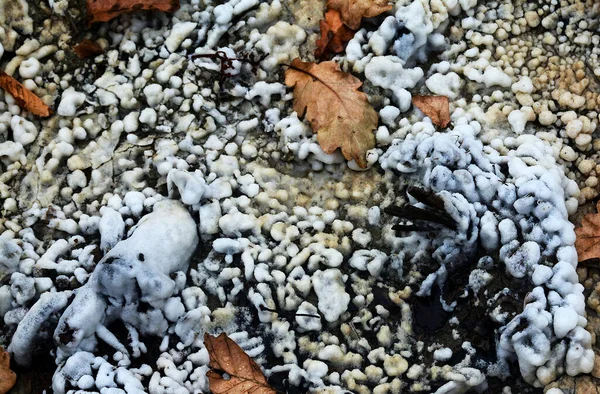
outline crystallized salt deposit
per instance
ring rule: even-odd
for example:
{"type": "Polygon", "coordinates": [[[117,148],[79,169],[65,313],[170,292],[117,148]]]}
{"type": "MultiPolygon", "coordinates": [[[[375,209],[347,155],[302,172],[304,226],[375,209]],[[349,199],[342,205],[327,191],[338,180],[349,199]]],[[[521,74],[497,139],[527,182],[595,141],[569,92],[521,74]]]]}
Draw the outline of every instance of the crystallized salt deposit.
{"type": "Polygon", "coordinates": [[[85,102],[86,96],[84,93],[75,91],[72,87],[65,90],[62,95],[59,106],[58,105],[57,113],[62,116],[74,116],[78,108],[85,102]]]}
{"type": "Polygon", "coordinates": [[[192,22],[179,22],[174,24],[170,34],[165,41],[165,45],[170,52],[176,51],[182,42],[189,36],[192,31],[196,28],[197,24],[192,22]]]}
{"type": "Polygon", "coordinates": [[[315,272],[313,278],[313,285],[316,293],[319,300],[318,305],[319,310],[327,321],[332,322],[338,320],[342,313],[346,311],[350,299],[349,295],[345,292],[343,284],[343,279],[339,270],[335,269],[326,269],[328,270],[315,272]]]}
{"type": "MultiPolygon", "coordinates": [[[[0,93],[0,194],[3,214],[0,223],[0,336],[8,339],[16,362],[25,365],[36,351],[52,353],[58,362],[53,381],[53,392],[160,393],[208,392],[208,354],[202,335],[225,332],[255,359],[278,390],[372,393],[406,392],[527,391],[517,373],[536,386],[592,369],[592,338],[586,330],[585,304],[572,228],[567,219],[580,203],[597,197],[597,94],[593,80],[600,66],[590,51],[598,41],[592,30],[596,9],[558,2],[543,4],[465,0],[444,2],[406,1],[377,17],[365,19],[344,52],[333,58],[345,70],[365,77],[363,89],[381,120],[365,173],[338,151],[325,154],[308,122],[292,110],[293,96],[280,77],[295,57],[310,61],[326,2],[236,0],[220,1],[184,1],[173,15],[135,13],[119,17],[88,33],[106,52],[91,59],[76,60],[65,45],[72,28],[49,14],[37,29],[29,16],[40,12],[22,1],[10,3],[14,18],[0,15],[0,57],[2,68],[56,109],[57,115],[42,120],[21,109],[11,95],[0,93]],[[448,95],[452,114],[450,130],[435,126],[410,104],[412,95],[448,95]],[[503,376],[520,370],[502,383],[487,376],[503,376]]],[[[50,1],[54,14],[80,18],[71,0],[50,1]]]]}
{"type": "MultiPolygon", "coordinates": [[[[482,143],[475,139],[478,127],[461,120],[448,134],[418,135],[395,143],[381,158],[382,167],[418,179],[442,197],[449,213],[457,209],[469,214],[463,219],[472,222],[465,228],[457,220],[457,230],[447,229],[449,238],[438,236],[430,242],[434,257],[442,266],[422,283],[420,292],[426,295],[434,284],[443,287],[447,277],[446,269],[473,252],[472,233],[464,232],[468,228],[476,234],[478,225],[482,228],[481,235],[494,238],[482,240],[483,244],[491,246],[498,244],[492,226],[498,226],[504,244],[500,249],[500,261],[514,278],[532,277],[537,286],[532,292],[523,312],[502,328],[498,350],[499,364],[505,370],[503,364],[516,355],[524,380],[536,385],[544,385],[556,378],[562,368],[573,371],[591,371],[594,355],[589,346],[590,338],[583,328],[586,324],[583,295],[583,286],[579,285],[575,269],[574,238],[573,225],[568,221],[566,201],[574,195],[576,189],[553,159],[548,146],[535,137],[525,136],[517,138],[515,147],[507,156],[485,153],[482,143]],[[540,264],[553,264],[552,274],[539,271],[540,264]],[[582,358],[564,357],[564,351],[578,353],[582,358]],[[496,217],[491,216],[485,205],[494,209],[496,217]],[[551,293],[544,295],[544,287],[551,293]],[[566,336],[566,341],[556,341],[566,336]]],[[[415,244],[411,237],[411,243],[401,242],[403,252],[408,256],[417,256],[417,250],[410,251],[415,244]]]]}
{"type": "MultiPolygon", "coordinates": [[[[96,345],[96,335],[116,349],[128,353],[123,346],[106,327],[114,318],[120,318],[128,325],[133,335],[137,336],[136,328],[143,333],[162,334],[166,329],[166,322],[160,310],[164,305],[172,306],[166,316],[173,318],[184,311],[173,309],[177,302],[167,300],[176,290],[176,284],[169,275],[178,271],[186,271],[189,259],[197,244],[196,225],[187,212],[178,202],[167,200],[155,204],[154,212],[142,218],[130,237],[106,248],[110,250],[98,264],[86,285],[78,289],[75,297],[61,317],[53,339],[60,345],[58,356],[61,360],[80,350],[93,351],[96,345]],[[132,305],[141,301],[155,306],[154,313],[147,316],[139,316],[131,306],[113,310],[108,304],[125,301],[132,305]]],[[[53,314],[65,307],[70,292],[54,293],[45,293],[20,323],[9,348],[21,365],[29,363],[34,342],[41,324],[53,314]]],[[[114,242],[113,228],[108,227],[110,232],[102,237],[108,237],[114,242]]],[[[120,218],[114,211],[104,211],[110,212],[120,218]]],[[[115,220],[111,218],[109,224],[115,220]]]]}
{"type": "Polygon", "coordinates": [[[403,113],[410,108],[411,102],[411,96],[407,89],[414,88],[424,75],[422,69],[417,67],[412,69],[403,69],[404,62],[394,56],[376,56],[366,65],[365,72],[365,76],[376,86],[383,87],[392,90],[395,102],[403,113]]]}

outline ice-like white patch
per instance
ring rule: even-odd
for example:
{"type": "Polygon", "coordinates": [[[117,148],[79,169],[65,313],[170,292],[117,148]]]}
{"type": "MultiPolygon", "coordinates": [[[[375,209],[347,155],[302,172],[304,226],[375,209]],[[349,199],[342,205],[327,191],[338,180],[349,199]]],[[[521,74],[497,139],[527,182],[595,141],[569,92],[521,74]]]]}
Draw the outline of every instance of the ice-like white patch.
{"type": "Polygon", "coordinates": [[[86,98],[85,93],[75,91],[75,89],[71,87],[62,92],[61,100],[57,109],[57,113],[62,116],[74,116],[77,110],[84,102],[86,98]]]}
{"type": "MultiPolygon", "coordinates": [[[[169,276],[177,271],[186,272],[189,260],[198,242],[196,224],[186,209],[177,201],[165,200],[154,204],[154,211],[140,219],[129,237],[113,245],[96,267],[88,282],[75,291],[75,297],[61,317],[53,337],[59,345],[57,357],[62,360],[80,350],[93,351],[96,345],[96,336],[126,355],[128,351],[106,327],[112,321],[119,318],[127,325],[133,338],[137,338],[137,330],[143,333],[159,335],[164,334],[168,326],[161,310],[164,305],[171,306],[165,317],[174,319],[182,313],[181,307],[169,298],[176,291],[178,284],[169,276]],[[153,308],[146,314],[139,314],[136,309],[139,302],[149,303],[153,308]]],[[[65,307],[70,292],[43,293],[40,299],[19,325],[8,349],[14,354],[18,363],[27,364],[40,327],[49,316],[65,307]]],[[[103,238],[109,245],[118,239],[119,234],[112,234],[118,226],[105,228],[103,238]]],[[[121,216],[109,207],[105,212],[111,224],[114,220],[111,216],[121,216]]],[[[143,346],[134,344],[134,349],[143,346]]],[[[21,293],[26,288],[22,284],[21,293]]]]}
{"type": "MultiPolygon", "coordinates": [[[[498,244],[493,228],[497,224],[501,239],[500,261],[514,278],[529,277],[538,285],[527,298],[524,310],[499,330],[501,334],[497,350],[499,371],[506,371],[508,361],[516,355],[524,380],[536,385],[544,385],[555,379],[563,368],[574,373],[589,372],[593,364],[594,355],[590,347],[590,335],[584,329],[586,324],[582,285],[578,284],[575,254],[563,252],[572,249],[575,238],[572,224],[568,220],[567,201],[576,195],[577,187],[566,176],[551,154],[551,148],[535,136],[520,136],[515,141],[514,148],[505,155],[489,150],[484,150],[481,142],[474,138],[480,126],[457,118],[455,128],[446,134],[442,133],[410,135],[403,141],[396,141],[381,157],[382,167],[415,178],[443,198],[448,213],[455,209],[462,214],[455,218],[458,230],[448,230],[448,238],[439,235],[430,245],[433,258],[442,264],[436,273],[430,275],[421,287],[421,294],[428,294],[434,284],[442,285],[447,280],[446,267],[452,265],[456,258],[463,258],[473,250],[473,239],[481,233],[483,245],[490,249],[498,244]],[[560,249],[566,261],[556,260],[560,249]],[[540,264],[553,265],[551,273],[540,264]],[[487,207],[495,210],[493,219],[487,207]],[[470,222],[467,228],[462,225],[462,221],[470,222]],[[580,358],[568,357],[576,353],[580,358]]],[[[419,256],[412,237],[400,242],[407,256],[419,256]]]]}
{"type": "Polygon", "coordinates": [[[410,108],[411,102],[411,95],[407,89],[414,88],[424,75],[422,68],[404,69],[402,61],[394,56],[375,56],[366,66],[365,71],[365,75],[374,85],[388,89],[392,91],[395,103],[397,104],[401,112],[405,112],[410,108]]]}
{"type": "Polygon", "coordinates": [[[327,321],[333,322],[339,319],[342,314],[346,311],[351,297],[344,291],[344,281],[341,272],[337,269],[328,269],[324,271],[318,271],[313,274],[312,280],[315,291],[319,300],[318,305],[319,310],[327,321]]]}

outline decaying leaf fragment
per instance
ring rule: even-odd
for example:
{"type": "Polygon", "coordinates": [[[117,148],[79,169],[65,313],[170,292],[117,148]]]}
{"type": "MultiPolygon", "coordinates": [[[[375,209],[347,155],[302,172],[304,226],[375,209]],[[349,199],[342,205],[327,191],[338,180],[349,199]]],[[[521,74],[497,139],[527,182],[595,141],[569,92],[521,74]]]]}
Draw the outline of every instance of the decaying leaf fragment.
{"type": "Polygon", "coordinates": [[[8,353],[0,346],[0,394],[5,394],[15,385],[16,381],[16,375],[10,368],[10,357],[8,353]]]}
{"type": "MultiPolygon", "coordinates": [[[[594,213],[596,214],[588,214],[584,216],[581,227],[575,228],[576,240],[575,245],[578,255],[578,261],[582,261],[594,258],[600,258],[600,213],[594,213]]],[[[600,202],[598,202],[597,209],[600,212],[600,202]]]]}
{"type": "Polygon", "coordinates": [[[287,86],[294,87],[294,110],[301,116],[305,115],[311,124],[312,128],[317,134],[319,144],[325,153],[333,153],[337,148],[341,148],[344,157],[349,160],[354,159],[360,167],[365,168],[367,164],[366,157],[366,152],[375,146],[375,137],[373,131],[378,126],[378,114],[369,104],[366,94],[357,89],[363,84],[359,79],[350,74],[341,71],[338,64],[330,61],[317,64],[294,59],[291,65],[285,73],[285,82],[287,86]]]}
{"type": "Polygon", "coordinates": [[[14,99],[17,104],[20,107],[36,115],[44,117],[50,116],[53,112],[39,97],[27,89],[19,82],[12,77],[0,69],[0,87],[10,94],[14,99]]]}
{"type": "Polygon", "coordinates": [[[147,10],[167,12],[175,12],[179,7],[179,0],[87,0],[87,5],[88,25],[97,22],[106,22],[122,14],[135,11],[143,10],[147,10]]]}
{"type": "Polygon", "coordinates": [[[327,4],[329,10],[335,10],[339,11],[343,22],[350,28],[357,31],[361,24],[362,18],[369,18],[374,17],[392,9],[392,6],[388,0],[329,0],[327,4]]]}
{"type": "Polygon", "coordinates": [[[214,337],[208,334],[204,334],[204,342],[210,357],[209,367],[211,368],[206,374],[209,380],[210,391],[215,394],[243,394],[247,393],[260,394],[275,394],[278,392],[269,385],[266,378],[257,363],[253,360],[232,340],[225,333],[221,333],[218,337],[214,337]],[[224,378],[223,373],[229,374],[228,379],[224,378]]]}
{"type": "Polygon", "coordinates": [[[88,39],[84,39],[81,43],[73,47],[74,52],[80,59],[84,59],[89,57],[96,56],[100,55],[104,53],[104,49],[97,43],[93,41],[88,39]]]}
{"type": "Polygon", "coordinates": [[[344,24],[341,19],[339,11],[334,10],[330,10],[325,13],[325,19],[320,21],[321,37],[316,42],[317,48],[315,51],[315,58],[323,58],[333,54],[344,52],[345,44],[354,37],[355,31],[344,24]]]}
{"type": "Polygon", "coordinates": [[[450,121],[449,99],[445,96],[412,96],[412,103],[431,119],[433,124],[442,127],[446,127],[450,121]]]}

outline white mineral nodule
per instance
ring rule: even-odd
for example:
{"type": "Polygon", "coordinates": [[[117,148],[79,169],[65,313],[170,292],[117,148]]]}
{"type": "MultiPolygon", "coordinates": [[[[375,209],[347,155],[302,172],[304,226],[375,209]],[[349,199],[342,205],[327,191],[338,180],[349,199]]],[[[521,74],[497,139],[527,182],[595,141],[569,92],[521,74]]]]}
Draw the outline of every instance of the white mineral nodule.
{"type": "MultiPolygon", "coordinates": [[[[595,55],[600,39],[594,28],[598,10],[581,2],[441,1],[406,0],[361,21],[343,50],[330,58],[362,81],[361,90],[381,120],[366,154],[367,169],[321,147],[322,131],[314,128],[283,79],[293,59],[312,60],[327,3],[316,1],[263,0],[187,1],[175,13],[129,13],[86,31],[86,37],[99,44],[105,53],[85,59],[76,59],[69,47],[74,27],[56,15],[78,17],[73,0],[50,0],[48,14],[22,0],[0,0],[0,66],[56,112],[44,119],[24,109],[20,98],[0,90],[0,319],[0,334],[17,363],[37,365],[37,352],[51,354],[57,363],[52,384],[55,394],[78,390],[93,393],[168,393],[208,392],[210,355],[203,342],[204,334],[227,333],[274,382],[285,382],[289,391],[379,393],[413,392],[526,392],[529,385],[541,388],[561,378],[593,370],[594,352],[586,308],[596,303],[592,271],[578,268],[572,217],[580,205],[597,200],[600,141],[597,137],[600,65],[595,55]],[[441,129],[412,105],[413,95],[449,97],[450,123],[441,129]]],[[[331,111],[327,102],[316,110],[331,111]]]]}

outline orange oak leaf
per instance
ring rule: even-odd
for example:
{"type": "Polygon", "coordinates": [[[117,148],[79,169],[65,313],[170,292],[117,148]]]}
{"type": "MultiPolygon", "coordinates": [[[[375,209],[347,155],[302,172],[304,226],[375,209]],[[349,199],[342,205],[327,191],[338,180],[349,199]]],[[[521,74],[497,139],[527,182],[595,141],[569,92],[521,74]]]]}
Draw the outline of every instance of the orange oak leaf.
{"type": "Polygon", "coordinates": [[[83,59],[94,56],[97,56],[104,53],[104,49],[97,43],[93,41],[88,39],[84,39],[81,43],[73,47],[75,54],[81,59],[83,59]]]}
{"type": "Polygon", "coordinates": [[[412,96],[412,103],[431,119],[433,124],[442,127],[446,127],[450,121],[449,99],[445,96],[412,96]]]}
{"type": "Polygon", "coordinates": [[[285,72],[285,82],[287,86],[294,87],[294,110],[301,116],[306,116],[315,132],[319,143],[324,152],[333,153],[337,148],[341,148],[344,157],[349,160],[354,159],[359,166],[363,168],[367,167],[366,152],[375,146],[375,137],[373,131],[378,126],[378,114],[369,104],[366,94],[358,90],[363,83],[351,74],[341,71],[337,63],[330,61],[317,64],[294,59],[291,65],[285,72]]]}
{"type": "Polygon", "coordinates": [[[0,69],[0,87],[10,94],[18,105],[22,108],[38,116],[47,117],[53,114],[51,109],[36,95],[27,89],[19,82],[12,77],[0,69]]]}
{"type": "Polygon", "coordinates": [[[339,11],[343,22],[351,29],[358,30],[361,24],[362,18],[369,18],[374,17],[392,9],[392,5],[389,4],[389,0],[329,0],[327,5],[329,10],[333,9],[339,11]]]}
{"type": "Polygon", "coordinates": [[[214,337],[208,334],[204,334],[204,343],[208,352],[210,357],[209,368],[211,368],[206,375],[209,380],[209,386],[212,393],[217,394],[243,394],[247,393],[260,394],[275,394],[278,392],[269,385],[266,378],[257,363],[248,356],[241,347],[240,347],[223,332],[218,337],[214,337]],[[228,380],[222,375],[227,374],[228,380]]]}
{"type": "Polygon", "coordinates": [[[5,394],[15,385],[16,381],[16,375],[10,368],[10,357],[8,353],[0,346],[0,394],[5,394]]]}
{"type": "MultiPolygon", "coordinates": [[[[600,213],[588,214],[584,216],[581,227],[577,227],[575,230],[576,238],[575,245],[578,255],[578,260],[582,261],[594,258],[600,258],[600,213]]],[[[597,205],[597,210],[600,210],[600,201],[597,205]]]]}
{"type": "Polygon", "coordinates": [[[342,21],[340,17],[340,13],[336,10],[330,10],[325,13],[325,20],[320,20],[321,37],[316,42],[317,48],[315,51],[315,57],[320,59],[329,56],[330,54],[341,53],[344,49],[346,43],[354,37],[355,31],[346,26],[342,21]]]}
{"type": "Polygon", "coordinates": [[[144,10],[149,10],[167,12],[175,12],[179,7],[179,0],[87,0],[87,5],[88,25],[97,22],[106,22],[122,14],[135,11],[144,10]]]}

